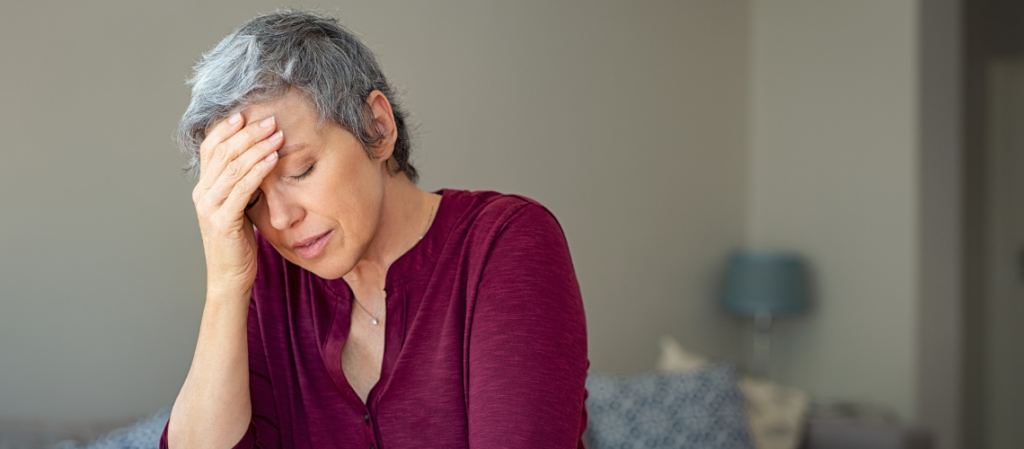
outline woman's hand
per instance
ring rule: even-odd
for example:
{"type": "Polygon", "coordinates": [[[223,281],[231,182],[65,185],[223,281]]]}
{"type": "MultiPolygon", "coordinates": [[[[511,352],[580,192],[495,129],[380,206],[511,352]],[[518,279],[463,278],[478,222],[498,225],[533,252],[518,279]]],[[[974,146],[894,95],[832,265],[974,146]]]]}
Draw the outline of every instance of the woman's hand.
{"type": "Polygon", "coordinates": [[[265,177],[272,171],[278,159],[277,151],[283,143],[282,132],[276,131],[276,123],[273,117],[245,126],[244,119],[240,113],[235,113],[227,119],[215,125],[200,146],[200,178],[193,192],[193,198],[196,208],[206,256],[208,293],[220,297],[243,297],[247,300],[257,272],[255,241],[253,227],[244,211],[265,177]]]}

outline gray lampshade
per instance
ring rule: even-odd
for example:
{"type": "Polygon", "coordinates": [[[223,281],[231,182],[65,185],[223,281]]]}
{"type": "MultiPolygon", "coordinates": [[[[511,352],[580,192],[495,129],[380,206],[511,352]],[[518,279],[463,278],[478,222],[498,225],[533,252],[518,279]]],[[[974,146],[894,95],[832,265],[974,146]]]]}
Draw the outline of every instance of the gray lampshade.
{"type": "Polygon", "coordinates": [[[803,258],[793,253],[774,251],[757,251],[746,250],[733,253],[730,258],[721,300],[722,306],[728,311],[743,315],[769,314],[774,315],[790,315],[804,312],[808,305],[806,268],[803,258]]]}

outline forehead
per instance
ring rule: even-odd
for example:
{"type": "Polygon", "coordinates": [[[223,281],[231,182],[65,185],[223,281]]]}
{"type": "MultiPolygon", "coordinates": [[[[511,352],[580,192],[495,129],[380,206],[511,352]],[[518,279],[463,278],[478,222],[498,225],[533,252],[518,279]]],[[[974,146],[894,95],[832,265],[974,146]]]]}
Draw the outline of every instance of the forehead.
{"type": "Polygon", "coordinates": [[[280,158],[292,152],[320,142],[325,137],[319,124],[319,116],[317,111],[304,95],[293,89],[281,97],[257,103],[245,108],[241,112],[247,124],[256,123],[270,117],[274,117],[277,125],[277,129],[283,132],[285,141],[283,146],[278,152],[280,158]]]}
{"type": "Polygon", "coordinates": [[[303,149],[343,148],[364,156],[367,154],[359,139],[342,126],[329,120],[321,124],[318,111],[302,92],[293,88],[283,96],[254,104],[240,111],[245,119],[246,124],[257,123],[269,117],[274,117],[277,124],[277,129],[283,132],[284,142],[278,153],[280,158],[303,149]]]}

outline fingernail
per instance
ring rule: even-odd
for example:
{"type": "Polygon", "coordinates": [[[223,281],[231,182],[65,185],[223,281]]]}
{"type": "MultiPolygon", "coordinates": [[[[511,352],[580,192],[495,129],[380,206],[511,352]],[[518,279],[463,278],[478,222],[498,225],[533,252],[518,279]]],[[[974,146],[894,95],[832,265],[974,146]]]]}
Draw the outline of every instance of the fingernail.
{"type": "Polygon", "coordinates": [[[270,117],[264,120],[258,125],[262,128],[268,128],[273,125],[274,121],[274,117],[270,117]]]}
{"type": "Polygon", "coordinates": [[[237,124],[241,119],[241,114],[239,113],[235,113],[229,118],[228,123],[232,125],[237,124]]]}
{"type": "Polygon", "coordinates": [[[273,142],[280,140],[283,134],[282,131],[279,130],[269,137],[268,141],[273,142]]]}
{"type": "Polygon", "coordinates": [[[268,163],[272,162],[277,159],[278,155],[277,151],[275,151],[267,156],[264,161],[268,163]]]}

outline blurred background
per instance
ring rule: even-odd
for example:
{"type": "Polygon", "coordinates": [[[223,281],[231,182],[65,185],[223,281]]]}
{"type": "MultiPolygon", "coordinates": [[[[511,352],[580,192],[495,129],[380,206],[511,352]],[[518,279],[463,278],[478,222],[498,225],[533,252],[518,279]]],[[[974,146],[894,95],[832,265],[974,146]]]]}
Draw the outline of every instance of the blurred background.
{"type": "Polygon", "coordinates": [[[813,274],[813,292],[808,313],[775,323],[771,379],[807,391],[815,400],[870,404],[932,431],[940,447],[1007,448],[1024,446],[1024,354],[1017,345],[1024,340],[1024,203],[1024,6],[1017,0],[904,0],[466,1],[346,1],[292,4],[264,1],[104,2],[45,1],[5,3],[0,14],[0,368],[0,418],[61,421],[132,419],[171,404],[190,366],[204,299],[205,261],[183,159],[169,137],[190,99],[184,80],[200,55],[246,19],[282,6],[318,8],[336,15],[374,50],[418,126],[413,158],[424,189],[455,188],[525,194],[545,204],[557,216],[569,241],[586,306],[592,369],[626,375],[653,369],[661,334],[716,360],[746,360],[750,322],[722,311],[717,301],[728,253],[737,248],[783,249],[804,255],[813,274]]]}

